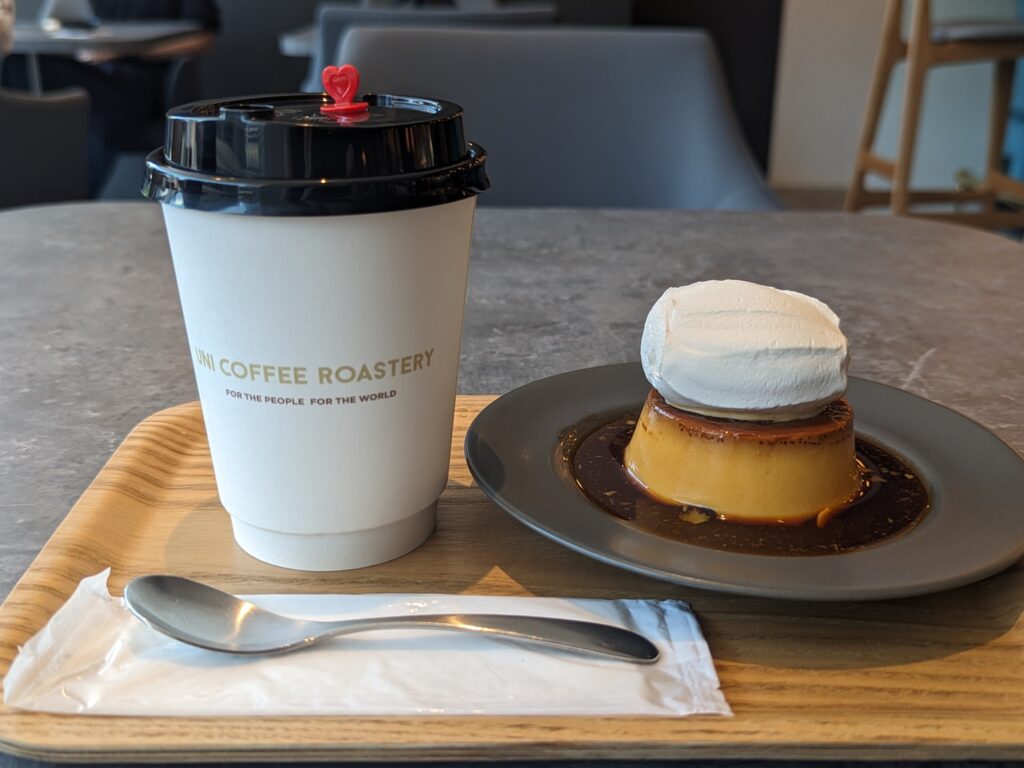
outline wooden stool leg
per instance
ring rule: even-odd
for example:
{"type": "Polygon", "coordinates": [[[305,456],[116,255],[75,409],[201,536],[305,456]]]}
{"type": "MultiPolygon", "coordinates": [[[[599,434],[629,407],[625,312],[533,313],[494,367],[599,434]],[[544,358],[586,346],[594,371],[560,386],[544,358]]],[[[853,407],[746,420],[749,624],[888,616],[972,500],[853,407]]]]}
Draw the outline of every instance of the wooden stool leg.
{"type": "Polygon", "coordinates": [[[927,0],[915,0],[913,11],[910,37],[908,43],[906,76],[899,145],[895,163],[891,201],[891,209],[894,214],[907,214],[909,210],[909,187],[917,129],[925,79],[930,57],[930,14],[927,0]]]}
{"type": "Polygon", "coordinates": [[[885,12],[879,49],[876,58],[862,130],[854,165],[854,172],[845,198],[844,211],[859,211],[863,206],[864,183],[867,170],[865,158],[872,150],[877,130],[878,123],[893,68],[902,55],[902,42],[900,38],[900,22],[902,6],[902,0],[889,0],[885,12]]]}
{"type": "Polygon", "coordinates": [[[1003,175],[1003,149],[1012,93],[1013,78],[1016,60],[1003,60],[995,62],[994,83],[990,113],[988,152],[984,188],[992,194],[985,200],[985,209],[990,212],[995,210],[997,194],[995,177],[1003,175]]]}

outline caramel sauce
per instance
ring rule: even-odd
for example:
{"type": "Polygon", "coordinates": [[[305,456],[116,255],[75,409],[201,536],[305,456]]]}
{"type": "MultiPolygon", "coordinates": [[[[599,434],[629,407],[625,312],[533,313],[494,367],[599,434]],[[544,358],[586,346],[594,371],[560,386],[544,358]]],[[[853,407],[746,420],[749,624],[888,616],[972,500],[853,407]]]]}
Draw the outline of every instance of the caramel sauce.
{"type": "Polygon", "coordinates": [[[836,554],[860,549],[907,532],[920,522],[931,507],[927,489],[914,470],[897,456],[864,438],[856,437],[857,458],[862,469],[862,494],[841,510],[830,510],[819,526],[814,520],[800,525],[769,525],[723,520],[708,508],[664,504],[646,496],[623,467],[623,453],[637,423],[639,412],[586,420],[563,433],[561,447],[563,457],[581,492],[600,509],[646,532],[686,544],[739,553],[785,556],[808,556],[836,554]]]}
{"type": "Polygon", "coordinates": [[[750,438],[766,444],[802,444],[815,445],[847,439],[853,429],[853,409],[844,398],[839,398],[826,405],[820,413],[810,418],[785,422],[742,421],[701,416],[669,405],[655,388],[648,395],[648,406],[668,419],[687,434],[706,440],[719,441],[750,438]]]}

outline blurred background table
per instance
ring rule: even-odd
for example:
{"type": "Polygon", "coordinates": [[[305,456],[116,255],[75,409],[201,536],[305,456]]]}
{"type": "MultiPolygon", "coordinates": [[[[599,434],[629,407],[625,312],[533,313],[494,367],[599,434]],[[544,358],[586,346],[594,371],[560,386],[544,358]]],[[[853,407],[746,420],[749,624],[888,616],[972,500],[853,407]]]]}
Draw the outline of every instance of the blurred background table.
{"type": "Polygon", "coordinates": [[[12,53],[27,54],[29,63],[28,70],[30,86],[33,92],[41,93],[43,88],[36,56],[44,54],[66,56],[74,58],[80,54],[101,51],[112,56],[143,56],[157,45],[202,32],[200,25],[195,22],[179,20],[107,22],[93,28],[48,27],[42,24],[26,22],[14,24],[12,53]]]}
{"type": "MultiPolygon", "coordinates": [[[[1024,313],[1024,250],[1012,241],[976,230],[910,219],[839,214],[499,209],[477,212],[459,382],[461,393],[500,393],[542,377],[577,368],[638,359],[641,329],[649,307],[666,287],[704,279],[740,278],[805,292],[828,302],[838,313],[851,343],[853,374],[900,387],[953,408],[982,423],[1020,451],[1024,448],[1024,350],[1019,327],[1024,313]]],[[[74,204],[8,210],[0,216],[0,419],[0,597],[6,595],[58,523],[132,426],[150,413],[197,397],[160,209],[143,202],[74,204]]],[[[0,756],[0,766],[32,764],[0,756]]],[[[1020,657],[1007,668],[1022,669],[1020,657]]]]}

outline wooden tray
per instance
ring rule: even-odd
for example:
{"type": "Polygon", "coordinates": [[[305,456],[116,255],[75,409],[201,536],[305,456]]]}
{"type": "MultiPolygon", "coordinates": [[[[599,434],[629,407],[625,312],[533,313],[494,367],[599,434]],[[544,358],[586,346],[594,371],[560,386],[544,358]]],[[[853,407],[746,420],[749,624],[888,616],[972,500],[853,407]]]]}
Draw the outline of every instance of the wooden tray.
{"type": "Polygon", "coordinates": [[[0,709],[0,748],[19,755],[58,761],[209,761],[231,759],[337,759],[341,760],[730,758],[859,759],[1024,759],[1024,567],[1020,564],[979,584],[937,595],[882,603],[814,604],[729,596],[666,584],[601,564],[548,541],[506,516],[474,486],[460,451],[466,428],[489,397],[475,396],[458,398],[449,485],[441,500],[438,531],[417,551],[382,566],[324,575],[283,571],[253,560],[233,544],[228,519],[218,503],[199,406],[193,402],[158,413],[140,423],[106,464],[0,609],[0,676],[6,673],[19,645],[39,630],[83,578],[110,566],[115,594],[134,576],[149,572],[170,572],[199,578],[237,592],[432,592],[611,597],[679,597],[690,600],[702,623],[727,697],[736,712],[734,718],[416,717],[137,718],[45,715],[0,709]]]}

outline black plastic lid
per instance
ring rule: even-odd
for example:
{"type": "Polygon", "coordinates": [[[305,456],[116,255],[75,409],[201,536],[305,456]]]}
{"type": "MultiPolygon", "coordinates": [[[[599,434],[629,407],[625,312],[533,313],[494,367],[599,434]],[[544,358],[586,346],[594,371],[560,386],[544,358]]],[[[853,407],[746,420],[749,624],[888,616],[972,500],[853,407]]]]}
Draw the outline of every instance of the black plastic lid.
{"type": "Polygon", "coordinates": [[[347,118],[321,114],[321,107],[332,102],[323,94],[286,94],[191,103],[174,109],[167,116],[164,147],[148,155],[142,195],[165,204],[207,211],[271,216],[326,215],[382,212],[441,204],[471,197],[490,187],[484,168],[485,150],[464,140],[461,107],[450,102],[384,94],[363,94],[357,97],[369,105],[365,113],[347,118]]]}

